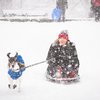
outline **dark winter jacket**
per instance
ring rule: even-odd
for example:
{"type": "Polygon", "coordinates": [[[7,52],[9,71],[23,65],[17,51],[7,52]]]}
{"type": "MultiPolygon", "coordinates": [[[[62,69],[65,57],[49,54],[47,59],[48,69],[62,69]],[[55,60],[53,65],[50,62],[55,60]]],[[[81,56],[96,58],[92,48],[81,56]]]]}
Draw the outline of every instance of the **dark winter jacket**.
{"type": "Polygon", "coordinates": [[[52,60],[48,61],[49,67],[52,67],[57,68],[55,67],[60,66],[66,70],[73,70],[79,68],[79,62],[76,49],[74,44],[72,42],[68,41],[66,45],[62,46],[61,46],[57,43],[53,43],[50,47],[48,54],[47,59],[48,60],[52,58],[52,60]]]}
{"type": "Polygon", "coordinates": [[[63,10],[66,8],[68,8],[68,4],[67,0],[57,0],[56,3],[57,7],[63,10]]]}

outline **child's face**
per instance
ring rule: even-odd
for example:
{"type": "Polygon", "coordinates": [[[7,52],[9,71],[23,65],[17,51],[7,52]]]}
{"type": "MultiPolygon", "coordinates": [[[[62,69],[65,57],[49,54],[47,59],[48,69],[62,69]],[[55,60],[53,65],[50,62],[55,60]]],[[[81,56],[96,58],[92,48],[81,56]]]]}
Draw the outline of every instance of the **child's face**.
{"type": "Polygon", "coordinates": [[[63,38],[59,38],[58,40],[60,45],[65,45],[66,44],[68,40],[63,38]]]}

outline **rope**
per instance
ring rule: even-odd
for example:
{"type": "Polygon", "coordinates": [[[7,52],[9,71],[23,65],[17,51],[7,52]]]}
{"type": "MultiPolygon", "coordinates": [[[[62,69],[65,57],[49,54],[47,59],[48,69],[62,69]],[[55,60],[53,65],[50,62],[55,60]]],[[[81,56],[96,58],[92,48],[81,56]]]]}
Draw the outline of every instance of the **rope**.
{"type": "Polygon", "coordinates": [[[30,67],[41,64],[51,60],[53,61],[53,58],[51,58],[51,59],[39,62],[29,65],[20,69],[14,70],[16,71],[20,70],[18,71],[23,70],[30,67]]]}
{"type": "Polygon", "coordinates": [[[48,61],[49,60],[45,60],[45,61],[38,62],[34,64],[32,64],[28,66],[24,67],[25,69],[36,65],[44,63],[48,61]]]}

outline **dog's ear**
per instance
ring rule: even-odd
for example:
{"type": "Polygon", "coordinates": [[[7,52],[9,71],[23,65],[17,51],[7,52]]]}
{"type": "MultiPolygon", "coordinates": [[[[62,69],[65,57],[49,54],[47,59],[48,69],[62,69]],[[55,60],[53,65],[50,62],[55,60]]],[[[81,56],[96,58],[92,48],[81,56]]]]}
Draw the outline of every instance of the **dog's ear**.
{"type": "Polygon", "coordinates": [[[10,54],[12,53],[9,53],[8,52],[7,57],[10,58],[10,54]]]}
{"type": "Polygon", "coordinates": [[[15,59],[18,55],[18,52],[16,52],[15,59]]]}

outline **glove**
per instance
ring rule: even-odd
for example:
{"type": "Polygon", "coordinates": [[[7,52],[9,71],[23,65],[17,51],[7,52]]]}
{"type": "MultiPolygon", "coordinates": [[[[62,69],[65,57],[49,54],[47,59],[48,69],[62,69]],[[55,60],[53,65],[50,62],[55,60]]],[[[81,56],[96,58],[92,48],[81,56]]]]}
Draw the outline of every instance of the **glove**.
{"type": "Polygon", "coordinates": [[[56,62],[55,58],[52,58],[46,61],[48,61],[48,65],[49,63],[50,65],[56,62]]]}

